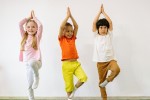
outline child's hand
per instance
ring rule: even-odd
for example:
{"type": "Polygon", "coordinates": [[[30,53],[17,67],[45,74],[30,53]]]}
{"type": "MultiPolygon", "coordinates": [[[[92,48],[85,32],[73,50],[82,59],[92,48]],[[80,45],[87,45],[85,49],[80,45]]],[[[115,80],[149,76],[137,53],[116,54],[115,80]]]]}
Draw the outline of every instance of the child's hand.
{"type": "Polygon", "coordinates": [[[31,12],[29,17],[27,19],[29,20],[33,18],[32,16],[32,12],[31,12]]]}
{"type": "Polygon", "coordinates": [[[32,9],[31,14],[32,18],[35,19],[36,18],[33,10],[32,9]]]}
{"type": "Polygon", "coordinates": [[[102,13],[102,4],[100,8],[100,13],[102,13]]]}
{"type": "Polygon", "coordinates": [[[104,13],[104,8],[102,3],[101,8],[102,13],[104,13]]]}
{"type": "Polygon", "coordinates": [[[69,6],[67,9],[67,17],[71,17],[71,14],[69,6]]]}

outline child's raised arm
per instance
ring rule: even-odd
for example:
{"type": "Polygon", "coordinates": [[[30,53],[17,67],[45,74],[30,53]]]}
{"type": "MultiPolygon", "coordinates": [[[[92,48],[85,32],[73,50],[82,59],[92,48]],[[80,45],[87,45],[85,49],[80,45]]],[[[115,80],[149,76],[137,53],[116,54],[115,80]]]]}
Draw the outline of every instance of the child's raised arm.
{"type": "Polygon", "coordinates": [[[37,35],[40,40],[42,36],[43,26],[41,23],[36,17],[33,10],[31,12],[31,16],[33,19],[37,24],[38,30],[37,31],[37,35]]]}
{"type": "Polygon", "coordinates": [[[102,13],[106,19],[109,23],[109,30],[112,31],[113,29],[113,25],[111,20],[109,16],[105,13],[103,5],[102,5],[101,9],[102,7],[102,13]]]}
{"type": "Polygon", "coordinates": [[[64,33],[65,23],[66,25],[68,18],[69,20],[70,14],[70,13],[68,9],[67,10],[67,14],[60,27],[59,32],[59,37],[60,39],[63,35],[64,37],[64,33]]]}
{"type": "Polygon", "coordinates": [[[96,24],[99,19],[100,15],[102,12],[102,4],[98,13],[93,22],[93,27],[92,31],[95,32],[97,30],[96,25],[96,24]]]}
{"type": "Polygon", "coordinates": [[[70,17],[72,21],[74,26],[74,30],[73,31],[75,37],[77,34],[78,29],[78,25],[76,21],[75,20],[72,15],[69,7],[68,6],[68,10],[70,13],[70,17]]]}
{"type": "Polygon", "coordinates": [[[29,14],[31,15],[27,18],[22,19],[19,23],[20,32],[22,37],[24,36],[25,32],[23,25],[29,20],[32,19],[32,14],[29,14]]]}

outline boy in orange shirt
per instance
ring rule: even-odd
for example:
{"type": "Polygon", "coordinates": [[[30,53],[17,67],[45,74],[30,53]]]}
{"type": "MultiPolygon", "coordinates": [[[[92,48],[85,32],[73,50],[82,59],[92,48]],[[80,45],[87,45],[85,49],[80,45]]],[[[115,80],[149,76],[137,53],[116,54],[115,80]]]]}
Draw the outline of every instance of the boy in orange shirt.
{"type": "Polygon", "coordinates": [[[59,39],[60,45],[62,52],[62,70],[63,76],[65,83],[65,88],[68,96],[68,100],[72,100],[73,97],[76,90],[82,85],[83,85],[83,83],[87,81],[87,77],[81,66],[80,62],[77,61],[78,57],[79,59],[77,51],[75,44],[76,37],[78,29],[78,26],[76,22],[72,16],[70,11],[69,6],[67,10],[67,15],[63,22],[62,23],[60,27],[59,34],[59,39]],[[77,83],[76,83],[74,87],[73,76],[74,75],[79,79],[77,83]],[[74,29],[73,28],[71,24],[66,21],[70,18],[71,19],[73,23],[74,29]]]}

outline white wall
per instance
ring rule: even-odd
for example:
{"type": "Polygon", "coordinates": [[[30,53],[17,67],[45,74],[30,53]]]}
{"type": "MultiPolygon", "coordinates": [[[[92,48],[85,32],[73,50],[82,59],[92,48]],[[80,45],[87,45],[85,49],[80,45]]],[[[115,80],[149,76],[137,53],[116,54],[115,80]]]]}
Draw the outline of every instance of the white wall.
{"type": "Polygon", "coordinates": [[[32,9],[35,10],[36,16],[40,19],[44,26],[43,35],[41,43],[41,47],[43,59],[43,65],[40,71],[40,84],[38,88],[35,92],[36,96],[66,96],[64,89],[64,82],[62,77],[61,68],[61,52],[57,38],[58,36],[59,25],[65,17],[66,13],[66,7],[70,6],[73,15],[79,25],[78,38],[76,42],[77,47],[80,58],[79,60],[88,76],[88,81],[78,91],[76,95],[79,96],[99,96],[100,92],[98,86],[98,76],[97,72],[96,63],[92,62],[93,45],[92,22],[100,7],[103,2],[105,10],[112,20],[114,27],[114,46],[118,60],[118,64],[120,65],[121,71],[120,75],[111,83],[107,86],[108,96],[150,96],[150,82],[149,78],[150,74],[150,67],[149,63],[150,51],[150,47],[148,43],[150,42],[149,35],[150,19],[149,7],[150,1],[148,0],[0,0],[0,62],[0,96],[26,96],[26,72],[24,64],[18,61],[19,50],[19,46],[21,38],[18,25],[19,22],[22,18],[27,17],[32,9]]]}

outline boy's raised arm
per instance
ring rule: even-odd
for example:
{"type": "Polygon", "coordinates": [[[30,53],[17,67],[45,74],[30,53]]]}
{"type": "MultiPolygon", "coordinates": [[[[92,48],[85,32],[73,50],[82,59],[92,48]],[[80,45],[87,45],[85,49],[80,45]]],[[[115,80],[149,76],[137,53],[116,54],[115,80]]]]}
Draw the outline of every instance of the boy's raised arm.
{"type": "Polygon", "coordinates": [[[112,31],[113,29],[113,28],[112,22],[109,16],[105,13],[103,5],[102,5],[101,9],[102,7],[102,13],[106,19],[109,23],[109,30],[112,31]]]}
{"type": "Polygon", "coordinates": [[[75,20],[72,15],[69,7],[68,6],[68,10],[70,14],[70,17],[72,21],[74,26],[74,31],[73,29],[74,35],[75,37],[77,34],[78,29],[78,25],[76,21],[75,20]]]}
{"type": "Polygon", "coordinates": [[[92,31],[95,32],[97,30],[96,25],[96,24],[99,19],[100,15],[102,12],[102,4],[98,13],[93,22],[93,27],[92,31]]]}
{"type": "Polygon", "coordinates": [[[65,18],[60,26],[59,33],[59,38],[61,38],[64,34],[63,29],[64,31],[65,25],[66,24],[68,19],[69,19],[70,15],[70,13],[67,9],[67,14],[65,18]]]}

